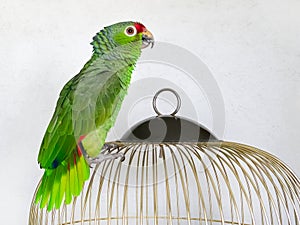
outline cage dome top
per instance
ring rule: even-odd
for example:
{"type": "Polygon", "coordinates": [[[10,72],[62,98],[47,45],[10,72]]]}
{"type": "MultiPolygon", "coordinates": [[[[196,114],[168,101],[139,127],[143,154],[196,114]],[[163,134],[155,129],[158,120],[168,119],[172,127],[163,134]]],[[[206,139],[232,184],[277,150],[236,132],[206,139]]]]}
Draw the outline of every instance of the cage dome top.
{"type": "Polygon", "coordinates": [[[157,115],[142,121],[136,124],[125,133],[121,139],[121,141],[126,142],[200,142],[217,141],[217,138],[207,129],[198,123],[183,117],[176,116],[176,114],[179,110],[181,105],[181,100],[177,92],[169,88],[165,88],[158,91],[155,95],[153,99],[153,108],[157,115]],[[177,106],[173,113],[169,115],[162,115],[157,108],[156,101],[159,94],[166,91],[172,92],[176,96],[177,100],[177,106]]]}

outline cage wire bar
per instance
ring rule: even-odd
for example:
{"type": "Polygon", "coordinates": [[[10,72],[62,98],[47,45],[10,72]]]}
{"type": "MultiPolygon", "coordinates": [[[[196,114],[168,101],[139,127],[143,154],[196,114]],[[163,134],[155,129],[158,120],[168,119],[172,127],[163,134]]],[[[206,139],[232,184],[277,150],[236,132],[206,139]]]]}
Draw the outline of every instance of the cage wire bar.
{"type": "Polygon", "coordinates": [[[113,152],[123,152],[126,157],[125,161],[115,160],[108,161],[98,164],[92,169],[90,178],[80,195],[69,205],[64,205],[59,209],[48,212],[32,202],[29,218],[29,225],[58,225],[79,224],[86,225],[90,224],[129,225],[191,225],[195,224],[212,225],[218,224],[245,225],[299,225],[300,199],[300,182],[296,175],[280,160],[271,154],[253,147],[237,143],[221,141],[217,142],[155,143],[122,143],[123,147],[113,150],[113,152]]]}

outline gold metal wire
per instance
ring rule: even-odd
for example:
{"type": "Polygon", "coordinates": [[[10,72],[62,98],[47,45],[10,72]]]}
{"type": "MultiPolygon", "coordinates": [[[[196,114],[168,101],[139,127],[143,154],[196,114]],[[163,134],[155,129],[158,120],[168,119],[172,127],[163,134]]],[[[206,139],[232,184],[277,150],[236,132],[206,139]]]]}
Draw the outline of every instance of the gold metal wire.
{"type": "Polygon", "coordinates": [[[123,143],[124,147],[116,150],[125,153],[126,159],[123,163],[118,160],[107,161],[97,165],[92,169],[91,176],[80,195],[69,205],[64,205],[59,209],[48,212],[32,202],[29,217],[29,225],[64,225],[71,224],[82,225],[101,224],[118,225],[180,225],[184,224],[189,225],[197,224],[210,225],[220,224],[243,225],[300,225],[300,182],[296,175],[281,161],[271,154],[253,147],[231,142],[210,142],[203,143],[123,143]]]}

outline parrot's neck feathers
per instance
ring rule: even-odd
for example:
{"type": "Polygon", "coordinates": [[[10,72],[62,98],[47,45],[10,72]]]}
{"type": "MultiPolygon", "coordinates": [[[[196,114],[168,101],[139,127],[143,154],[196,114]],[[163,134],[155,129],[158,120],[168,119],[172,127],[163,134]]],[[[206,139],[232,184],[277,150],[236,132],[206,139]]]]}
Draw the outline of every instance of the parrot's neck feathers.
{"type": "Polygon", "coordinates": [[[113,39],[111,37],[110,31],[108,28],[104,28],[93,37],[93,42],[92,40],[91,44],[93,47],[94,56],[109,60],[113,59],[114,60],[124,60],[131,64],[135,64],[137,60],[141,53],[141,50],[139,46],[134,43],[123,45],[117,45],[113,39]]]}
{"type": "Polygon", "coordinates": [[[93,37],[93,42],[92,40],[91,44],[93,47],[94,54],[95,53],[100,55],[107,54],[112,50],[112,49],[116,47],[116,45],[114,41],[110,39],[108,39],[109,33],[109,31],[105,28],[99,32],[93,37]]]}

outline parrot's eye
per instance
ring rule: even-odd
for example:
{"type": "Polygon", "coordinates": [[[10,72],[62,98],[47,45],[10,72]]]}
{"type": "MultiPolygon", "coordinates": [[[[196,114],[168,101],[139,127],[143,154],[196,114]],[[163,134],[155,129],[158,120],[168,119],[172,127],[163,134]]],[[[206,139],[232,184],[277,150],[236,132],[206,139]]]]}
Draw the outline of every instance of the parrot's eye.
{"type": "Polygon", "coordinates": [[[137,31],[135,27],[133,26],[128,26],[125,30],[124,32],[126,35],[131,37],[132,36],[136,35],[137,31]]]}

